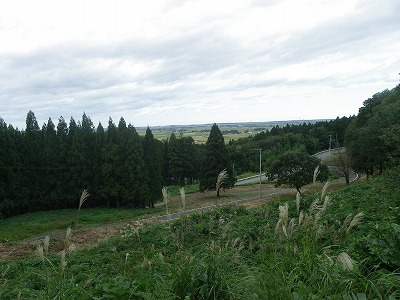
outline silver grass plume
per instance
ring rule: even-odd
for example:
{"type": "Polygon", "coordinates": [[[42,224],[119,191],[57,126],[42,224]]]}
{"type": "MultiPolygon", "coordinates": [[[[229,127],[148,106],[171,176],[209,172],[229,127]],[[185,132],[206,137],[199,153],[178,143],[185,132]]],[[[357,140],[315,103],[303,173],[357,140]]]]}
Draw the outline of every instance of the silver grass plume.
{"type": "Polygon", "coordinates": [[[352,260],[349,255],[345,252],[341,252],[337,257],[338,262],[340,262],[344,269],[351,270],[353,270],[353,264],[352,260]]]}
{"type": "Polygon", "coordinates": [[[83,203],[87,200],[90,195],[87,190],[86,188],[85,190],[83,190],[81,195],[79,205],[78,212],[79,212],[83,203]]]}
{"type": "Polygon", "coordinates": [[[168,220],[170,220],[169,203],[169,196],[168,191],[166,187],[164,187],[163,186],[162,191],[163,196],[166,209],[167,215],[168,220]]]}
{"type": "Polygon", "coordinates": [[[299,213],[301,201],[301,194],[298,192],[297,191],[296,198],[296,203],[297,213],[299,213]]]}
{"type": "Polygon", "coordinates": [[[349,234],[351,229],[361,223],[363,219],[364,214],[361,212],[354,216],[354,217],[351,221],[346,231],[346,237],[349,234]]]}
{"type": "Polygon", "coordinates": [[[183,186],[181,189],[180,187],[180,192],[182,204],[182,210],[185,211],[186,211],[186,200],[185,189],[183,186]]]}
{"type": "Polygon", "coordinates": [[[329,188],[330,184],[328,180],[324,185],[321,193],[321,200],[324,198],[328,188],[329,188]]]}
{"type": "Polygon", "coordinates": [[[224,182],[229,176],[226,170],[227,169],[223,169],[218,175],[216,183],[216,188],[217,192],[219,190],[221,186],[224,182]]]}
{"type": "Polygon", "coordinates": [[[314,171],[313,178],[313,184],[315,184],[317,179],[317,175],[318,176],[320,172],[319,170],[319,166],[318,164],[314,171]]]}

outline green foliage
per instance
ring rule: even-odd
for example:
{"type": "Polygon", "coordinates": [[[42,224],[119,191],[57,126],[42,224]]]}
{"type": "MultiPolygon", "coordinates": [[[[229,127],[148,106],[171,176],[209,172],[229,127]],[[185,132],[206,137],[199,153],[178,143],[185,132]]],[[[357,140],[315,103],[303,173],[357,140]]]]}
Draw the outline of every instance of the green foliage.
{"type": "Polygon", "coordinates": [[[87,189],[91,196],[91,200],[86,205],[93,206],[128,206],[143,207],[147,205],[152,206],[160,195],[161,180],[161,171],[160,166],[165,163],[161,160],[161,145],[151,141],[150,136],[142,141],[133,126],[126,124],[122,117],[117,127],[110,118],[107,130],[100,124],[95,128],[90,118],[84,113],[81,120],[77,122],[71,117],[69,126],[61,116],[56,127],[50,118],[40,129],[33,112],[29,110],[26,121],[26,130],[22,132],[8,125],[0,118],[0,217],[7,217],[31,211],[70,208],[78,206],[81,191],[87,189]],[[152,177],[151,184],[149,178],[150,172],[152,177]],[[148,156],[146,165],[144,157],[148,156]],[[145,140],[149,141],[144,145],[145,140]]]}
{"type": "Polygon", "coordinates": [[[75,209],[56,210],[43,212],[34,212],[12,217],[6,219],[0,220],[0,241],[8,240],[11,241],[19,241],[52,232],[63,230],[68,227],[77,228],[84,227],[133,219],[140,216],[146,216],[161,213],[163,210],[159,208],[151,209],[144,209],[110,208],[95,208],[81,209],[78,217],[75,209]]]}
{"type": "MultiPolygon", "coordinates": [[[[198,183],[191,185],[187,185],[185,186],[185,190],[186,194],[194,193],[199,192],[199,183],[198,183]]],[[[180,195],[180,189],[181,187],[177,185],[172,185],[174,186],[169,186],[167,187],[168,191],[171,196],[175,196],[180,195]]]]}
{"type": "Polygon", "coordinates": [[[301,199],[300,214],[293,199],[286,197],[248,211],[244,207],[224,206],[209,212],[200,212],[170,223],[170,227],[163,223],[150,225],[137,224],[126,228],[122,237],[114,238],[96,247],[66,254],[66,266],[64,272],[60,272],[60,255],[49,251],[43,264],[39,257],[0,264],[0,294],[2,299],[17,299],[20,292],[22,299],[146,299],[245,299],[396,299],[400,297],[399,291],[400,281],[398,251],[400,189],[397,184],[397,172],[389,172],[370,181],[352,185],[330,193],[328,202],[318,193],[301,199]],[[355,214],[364,211],[364,221],[348,229],[355,214]]]}
{"type": "Polygon", "coordinates": [[[154,207],[155,202],[159,201],[161,198],[162,181],[161,164],[162,164],[161,155],[160,151],[158,151],[157,145],[152,133],[148,126],[144,140],[143,146],[144,150],[144,158],[150,181],[148,203],[149,206],[154,207]]]}
{"type": "Polygon", "coordinates": [[[374,95],[363,103],[363,107],[361,107],[357,116],[351,123],[346,132],[346,147],[354,163],[355,170],[359,172],[364,172],[368,175],[374,174],[374,168],[378,168],[381,173],[387,164],[398,165],[399,153],[398,133],[396,130],[400,125],[400,84],[393,89],[381,92],[374,95]]]}
{"type": "MultiPolygon", "coordinates": [[[[228,177],[221,186],[224,188],[228,188],[233,186],[236,180],[233,175],[232,165],[229,158],[222,133],[221,132],[216,124],[214,124],[211,129],[209,137],[206,144],[206,151],[204,159],[202,163],[200,181],[200,191],[212,190],[216,190],[216,184],[217,178],[219,173],[225,169],[227,170],[228,177]]],[[[219,188],[217,194],[219,193],[219,188]]]]}
{"type": "MultiPolygon", "coordinates": [[[[313,173],[315,169],[320,163],[319,159],[302,152],[286,152],[279,156],[276,160],[271,166],[268,172],[269,174],[269,180],[276,180],[276,187],[284,184],[295,187],[299,193],[300,192],[301,187],[309,183],[313,183],[313,173]]],[[[327,179],[328,175],[327,169],[320,167],[320,173],[318,177],[319,181],[323,181],[327,179]]]]}

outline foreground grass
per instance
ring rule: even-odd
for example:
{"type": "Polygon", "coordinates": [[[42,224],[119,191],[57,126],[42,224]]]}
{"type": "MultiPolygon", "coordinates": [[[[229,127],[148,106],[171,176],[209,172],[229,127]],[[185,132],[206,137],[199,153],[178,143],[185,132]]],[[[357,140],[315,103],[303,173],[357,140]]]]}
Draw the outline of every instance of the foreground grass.
{"type": "MultiPolygon", "coordinates": [[[[69,227],[74,229],[119,222],[130,221],[137,219],[142,219],[156,215],[166,214],[164,204],[158,203],[155,208],[149,209],[125,208],[88,208],[82,209],[78,215],[78,209],[69,209],[37,212],[29,213],[0,220],[0,242],[5,241],[17,242],[23,240],[65,230],[69,227]]],[[[199,184],[184,187],[187,193],[186,202],[187,209],[193,209],[216,204],[215,192],[198,193],[199,184]]],[[[254,197],[258,194],[258,187],[250,187],[237,188],[225,191],[221,193],[222,197],[218,199],[218,204],[254,197]]],[[[179,190],[180,186],[172,186],[167,188],[171,195],[170,212],[176,212],[181,210],[181,202],[179,190]]],[[[263,185],[264,193],[271,189],[272,185],[263,185]]]]}
{"type": "Polygon", "coordinates": [[[231,299],[396,299],[400,298],[399,222],[400,188],[397,184],[396,174],[335,191],[330,194],[332,201],[323,211],[323,206],[320,193],[312,193],[300,203],[299,209],[309,220],[301,219],[294,198],[279,199],[264,206],[249,210],[242,207],[224,206],[209,213],[199,213],[171,222],[144,226],[137,222],[125,228],[121,237],[112,239],[94,248],[75,251],[65,241],[65,252],[48,252],[38,249],[39,257],[0,264],[0,299],[7,299],[231,299]],[[355,225],[354,216],[360,212],[364,212],[364,219],[355,225]]]}
{"type": "Polygon", "coordinates": [[[105,208],[90,208],[81,210],[78,216],[78,209],[70,209],[47,211],[29,213],[6,219],[0,220],[0,241],[8,240],[9,241],[18,241],[34,237],[56,231],[63,231],[69,227],[74,229],[79,228],[93,226],[101,224],[120,222],[134,219],[140,217],[155,215],[163,212],[162,208],[149,209],[105,208]]]}

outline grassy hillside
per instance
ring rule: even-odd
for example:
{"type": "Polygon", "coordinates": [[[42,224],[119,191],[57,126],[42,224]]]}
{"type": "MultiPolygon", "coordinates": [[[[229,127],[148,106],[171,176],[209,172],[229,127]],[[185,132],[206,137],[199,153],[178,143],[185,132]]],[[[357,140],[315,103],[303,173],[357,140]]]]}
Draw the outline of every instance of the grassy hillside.
{"type": "Polygon", "coordinates": [[[329,193],[329,197],[316,193],[298,201],[287,197],[253,209],[225,206],[211,212],[197,214],[169,223],[145,225],[136,222],[125,228],[121,237],[111,239],[97,247],[75,251],[68,237],[56,248],[51,239],[48,253],[43,243],[37,249],[37,257],[4,263],[0,263],[0,299],[214,299],[398,299],[400,295],[400,253],[400,189],[394,171],[369,181],[357,184],[329,193]]]}

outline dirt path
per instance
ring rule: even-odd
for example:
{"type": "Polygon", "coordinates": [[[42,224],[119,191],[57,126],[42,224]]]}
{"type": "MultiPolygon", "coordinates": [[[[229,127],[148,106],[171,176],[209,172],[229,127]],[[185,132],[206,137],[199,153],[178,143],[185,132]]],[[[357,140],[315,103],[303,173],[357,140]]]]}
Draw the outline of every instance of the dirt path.
{"type": "MultiPolygon", "coordinates": [[[[122,231],[131,221],[108,224],[74,230],[71,241],[78,248],[92,247],[112,237],[120,235],[122,231]]],[[[14,260],[25,257],[30,257],[35,255],[35,250],[37,246],[46,236],[39,236],[18,243],[4,242],[0,242],[0,261],[14,260]]],[[[261,200],[258,196],[239,200],[224,202],[224,204],[239,205],[243,205],[247,207],[255,207],[271,200],[278,195],[293,193],[293,190],[283,189],[277,189],[273,188],[263,192],[261,200]]],[[[51,251],[61,251],[64,247],[63,243],[65,232],[56,232],[49,234],[51,241],[51,251]]],[[[143,223],[150,223],[171,220],[179,218],[183,213],[172,213],[169,217],[166,215],[157,216],[140,220],[143,223]]],[[[202,207],[187,210],[184,214],[188,215],[196,212],[214,209],[217,205],[210,205],[202,207]]],[[[244,195],[254,196],[254,192],[242,190],[241,193],[244,195]]]]}

